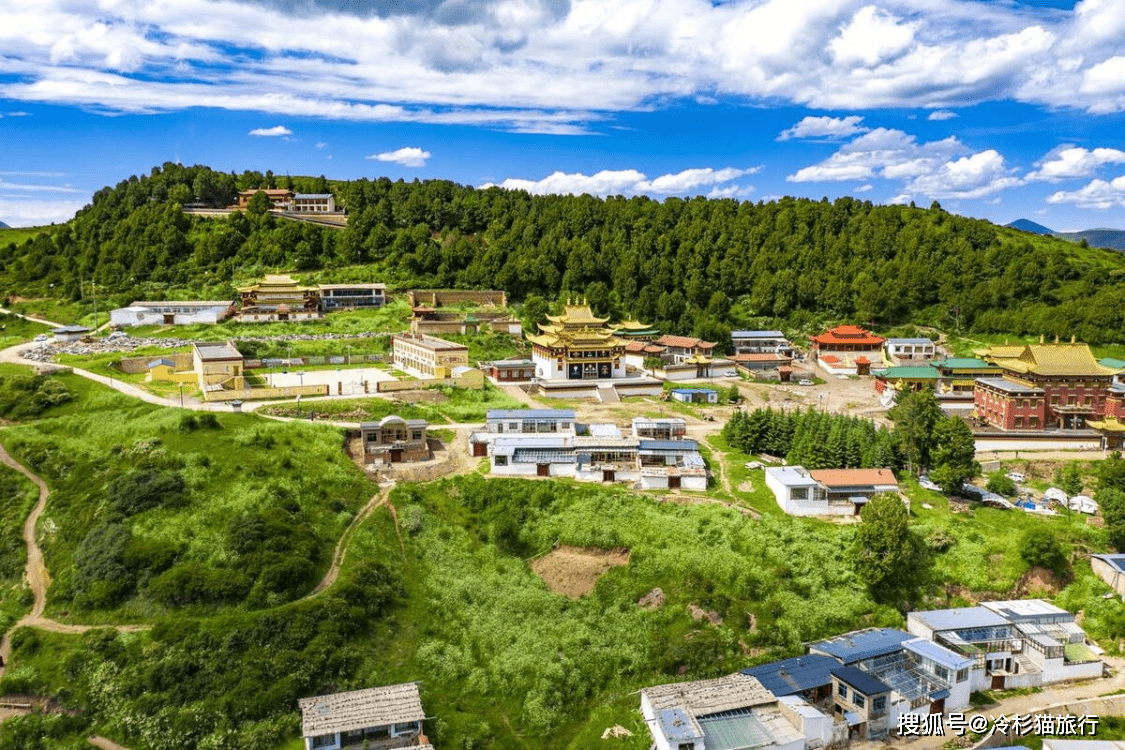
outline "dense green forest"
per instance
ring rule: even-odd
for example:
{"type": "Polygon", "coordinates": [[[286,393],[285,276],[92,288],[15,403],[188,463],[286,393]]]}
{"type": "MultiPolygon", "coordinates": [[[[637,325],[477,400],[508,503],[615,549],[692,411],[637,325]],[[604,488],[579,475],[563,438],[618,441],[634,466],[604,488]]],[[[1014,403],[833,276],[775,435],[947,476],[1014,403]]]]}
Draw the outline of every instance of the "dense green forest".
{"type": "Polygon", "coordinates": [[[537,196],[494,188],[480,190],[445,181],[407,182],[384,179],[330,183],[322,178],[283,178],[251,172],[235,175],[169,163],[100,191],[72,222],[0,251],[0,285],[8,294],[58,296],[74,300],[90,295],[92,281],[112,303],[128,303],[136,294],[231,296],[232,283],[272,269],[296,269],[338,279],[377,279],[401,286],[500,287],[518,302],[533,295],[552,300],[567,292],[585,294],[597,311],[649,321],[664,330],[724,340],[729,329],[763,317],[784,320],[796,327],[827,318],[883,325],[914,323],[978,332],[1060,335],[1099,344],[1125,340],[1125,258],[1112,251],[1091,249],[950,214],[938,207],[879,206],[845,197],[833,202],[786,198],[771,203],[669,198],[660,202],[644,197],[537,196]],[[222,205],[239,190],[272,185],[334,190],[350,215],[344,231],[278,218],[257,209],[220,219],[184,215],[181,204],[199,201],[222,205]]]}

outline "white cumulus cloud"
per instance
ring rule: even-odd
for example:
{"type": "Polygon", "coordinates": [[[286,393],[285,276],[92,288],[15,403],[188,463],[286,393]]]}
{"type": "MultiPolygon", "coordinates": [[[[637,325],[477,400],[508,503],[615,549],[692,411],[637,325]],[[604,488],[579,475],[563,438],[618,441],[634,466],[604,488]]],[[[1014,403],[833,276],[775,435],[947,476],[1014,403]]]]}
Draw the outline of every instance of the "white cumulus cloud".
{"type": "Polygon", "coordinates": [[[386,162],[395,163],[407,167],[418,168],[423,167],[432,154],[429,152],[417,147],[404,147],[397,150],[370,155],[365,158],[386,162]]]}
{"type": "Polygon", "coordinates": [[[928,115],[927,120],[932,121],[943,121],[953,119],[959,117],[956,113],[946,110],[939,110],[932,112],[928,115]]]}
{"type": "Polygon", "coordinates": [[[1079,190],[1071,191],[1059,191],[1047,197],[1047,202],[1054,204],[1072,204],[1081,208],[1096,209],[1125,208],[1125,174],[1110,181],[1095,179],[1079,190]]]}
{"type": "Polygon", "coordinates": [[[259,128],[249,131],[249,136],[260,137],[286,137],[292,135],[292,131],[284,126],[279,125],[269,128],[259,128]]]}
{"type": "Polygon", "coordinates": [[[1069,179],[1089,177],[1102,165],[1125,163],[1125,151],[1111,148],[1097,148],[1090,150],[1081,147],[1065,146],[1054,151],[1038,164],[1039,169],[1028,174],[1027,180],[1041,180],[1053,182],[1069,179]]]}
{"type": "Polygon", "coordinates": [[[783,141],[796,138],[815,138],[842,139],[871,130],[861,125],[863,117],[854,115],[841,118],[822,116],[807,116],[795,125],[779,134],[776,140],[783,141]]]}
{"type": "MultiPolygon", "coordinates": [[[[758,172],[760,167],[741,169],[728,167],[721,169],[703,168],[689,169],[659,176],[650,180],[645,174],[635,169],[617,170],[603,170],[594,174],[555,172],[540,180],[509,178],[498,184],[505,189],[524,190],[533,194],[589,194],[598,196],[651,194],[656,195],[676,195],[705,194],[696,188],[713,186],[707,194],[713,197],[730,197],[749,194],[754,188],[747,186],[718,187],[746,175],[758,172]]],[[[491,183],[480,187],[490,187],[491,183]]]]}

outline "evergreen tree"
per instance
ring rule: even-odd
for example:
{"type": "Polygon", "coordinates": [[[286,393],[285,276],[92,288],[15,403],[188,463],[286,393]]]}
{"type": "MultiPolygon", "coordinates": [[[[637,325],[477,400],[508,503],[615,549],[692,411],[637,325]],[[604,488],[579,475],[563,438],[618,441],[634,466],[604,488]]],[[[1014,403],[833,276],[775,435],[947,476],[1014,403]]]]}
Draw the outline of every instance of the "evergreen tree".
{"type": "Polygon", "coordinates": [[[960,494],[963,483],[981,474],[981,466],[975,459],[975,444],[972,432],[964,420],[954,416],[947,416],[940,419],[933,432],[932,466],[931,478],[948,494],[960,494]]]}
{"type": "Polygon", "coordinates": [[[918,391],[912,391],[900,394],[894,407],[889,410],[887,416],[894,423],[904,459],[911,470],[916,472],[929,468],[932,464],[930,455],[934,442],[933,436],[935,427],[942,418],[942,412],[932,389],[925,388],[918,391]]]}
{"type": "Polygon", "coordinates": [[[861,513],[861,522],[857,528],[855,547],[856,571],[865,582],[876,601],[895,606],[905,612],[929,579],[930,563],[923,540],[910,530],[908,512],[901,498],[892,493],[874,496],[864,507],[861,513]]]}

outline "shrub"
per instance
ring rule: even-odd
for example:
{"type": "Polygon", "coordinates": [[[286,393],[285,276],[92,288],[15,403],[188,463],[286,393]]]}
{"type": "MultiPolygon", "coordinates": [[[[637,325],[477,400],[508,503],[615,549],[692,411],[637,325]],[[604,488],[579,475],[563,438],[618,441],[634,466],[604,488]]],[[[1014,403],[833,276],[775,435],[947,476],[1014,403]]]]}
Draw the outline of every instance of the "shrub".
{"type": "Polygon", "coordinates": [[[986,489],[990,492],[1007,497],[1012,497],[1019,493],[1015,482],[1004,473],[999,471],[991,474],[988,479],[986,489]]]}
{"type": "Polygon", "coordinates": [[[162,506],[177,506],[183,498],[186,490],[186,484],[182,476],[177,472],[169,472],[156,469],[145,469],[129,473],[112,481],[107,489],[113,510],[125,516],[131,516],[149,509],[162,506]]]}
{"type": "Polygon", "coordinates": [[[1045,567],[1060,575],[1066,572],[1067,564],[1067,556],[1063,545],[1055,533],[1046,526],[1039,526],[1030,529],[1021,536],[1020,543],[1020,554],[1022,558],[1028,565],[1045,567]]]}

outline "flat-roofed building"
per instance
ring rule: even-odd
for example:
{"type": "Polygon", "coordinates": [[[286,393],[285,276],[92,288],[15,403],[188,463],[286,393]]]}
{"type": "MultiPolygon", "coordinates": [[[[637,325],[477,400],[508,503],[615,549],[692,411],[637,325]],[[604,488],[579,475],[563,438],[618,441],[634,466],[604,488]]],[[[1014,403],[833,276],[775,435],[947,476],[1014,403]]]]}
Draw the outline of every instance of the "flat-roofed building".
{"type": "Polygon", "coordinates": [[[216,324],[234,314],[236,306],[233,301],[135,301],[127,307],[111,310],[111,323],[115,326],[209,324],[216,324]]]}
{"type": "Polygon", "coordinates": [[[318,286],[321,306],[327,311],[339,309],[381,307],[387,303],[386,285],[382,283],[353,283],[349,284],[322,284],[318,286]]]}
{"type": "Polygon", "coordinates": [[[427,460],[431,457],[427,437],[428,422],[418,419],[407,420],[395,415],[389,415],[376,422],[362,422],[360,428],[366,463],[381,463],[386,464],[427,460]]]}
{"type": "Polygon", "coordinates": [[[732,354],[745,354],[774,353],[786,355],[791,359],[793,354],[793,346],[781,331],[773,330],[744,330],[731,332],[732,354]]]}
{"type": "Polygon", "coordinates": [[[298,193],[293,196],[289,203],[288,210],[294,213],[333,213],[337,211],[334,195],[329,193],[317,194],[310,194],[298,193]]]}
{"type": "Polygon", "coordinates": [[[251,190],[239,191],[238,198],[237,208],[243,209],[247,208],[252,198],[259,192],[264,192],[271,203],[271,209],[282,210],[287,210],[290,203],[294,195],[293,191],[288,189],[280,189],[261,188],[251,190]]]}
{"type": "Polygon", "coordinates": [[[468,350],[466,346],[423,334],[403,333],[392,336],[392,345],[393,359],[395,366],[411,374],[424,378],[450,378],[455,368],[468,366],[468,350]]]}
{"type": "Polygon", "coordinates": [[[774,494],[780,507],[789,515],[803,516],[816,515],[858,515],[866,503],[877,494],[898,492],[899,487],[891,469],[867,469],[807,470],[799,466],[779,467],[767,467],[765,471],[766,484],[774,494]]]}
{"type": "Polygon", "coordinates": [[[899,364],[920,361],[929,361],[937,355],[936,343],[929,338],[888,338],[885,343],[885,350],[888,357],[892,362],[899,364]]]}

